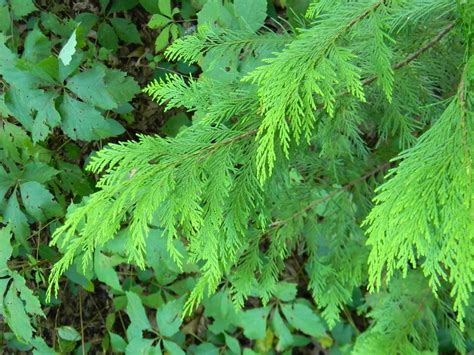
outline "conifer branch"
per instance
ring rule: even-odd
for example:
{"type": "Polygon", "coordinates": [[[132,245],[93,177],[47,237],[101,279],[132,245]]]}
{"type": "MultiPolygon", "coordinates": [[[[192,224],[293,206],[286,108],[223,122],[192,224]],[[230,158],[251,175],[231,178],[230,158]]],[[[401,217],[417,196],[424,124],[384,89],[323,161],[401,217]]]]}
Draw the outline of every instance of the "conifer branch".
{"type": "MultiPolygon", "coordinates": [[[[431,48],[440,41],[453,29],[456,23],[454,20],[445,27],[436,35],[416,51],[411,54],[396,64],[392,65],[392,69],[397,70],[402,68],[411,63],[421,55],[431,48]]],[[[366,79],[361,82],[365,86],[370,84],[378,79],[377,75],[366,79]]]]}
{"type": "Polygon", "coordinates": [[[382,164],[368,173],[353,180],[323,197],[315,200],[301,209],[295,213],[290,217],[284,220],[276,221],[269,225],[269,229],[279,228],[282,226],[299,217],[321,204],[330,200],[337,195],[342,192],[347,191],[359,183],[364,181],[376,174],[387,169],[391,164],[391,162],[387,162],[382,164]]]}

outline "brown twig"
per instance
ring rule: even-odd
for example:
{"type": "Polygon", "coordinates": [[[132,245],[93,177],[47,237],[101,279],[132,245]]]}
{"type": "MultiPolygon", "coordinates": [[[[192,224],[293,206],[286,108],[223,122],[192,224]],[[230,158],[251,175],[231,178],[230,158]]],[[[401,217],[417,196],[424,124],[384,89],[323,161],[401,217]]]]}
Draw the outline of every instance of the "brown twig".
{"type": "Polygon", "coordinates": [[[81,335],[82,353],[84,355],[86,354],[85,349],[84,329],[83,320],[82,301],[82,293],[80,289],[79,290],[79,311],[80,319],[81,335]]]}

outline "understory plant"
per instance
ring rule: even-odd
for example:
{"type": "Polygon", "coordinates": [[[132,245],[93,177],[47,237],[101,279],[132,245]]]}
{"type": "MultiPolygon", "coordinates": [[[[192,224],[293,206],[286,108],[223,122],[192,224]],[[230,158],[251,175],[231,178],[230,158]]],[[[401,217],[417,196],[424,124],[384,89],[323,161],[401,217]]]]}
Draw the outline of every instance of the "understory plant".
{"type": "MultiPolygon", "coordinates": [[[[199,277],[182,307],[186,316],[223,289],[237,309],[244,308],[249,297],[259,297],[265,305],[278,295],[281,275],[290,267],[287,260],[296,253],[304,263],[298,267],[308,280],[308,288],[329,329],[333,329],[347,314],[347,307],[354,307],[369,320],[352,349],[355,354],[402,354],[437,353],[439,346],[439,328],[445,329],[458,352],[464,353],[472,331],[472,288],[474,279],[472,162],[474,111],[474,3],[464,0],[409,0],[313,1],[297,28],[281,20],[267,18],[267,2],[236,0],[231,3],[211,0],[199,11],[197,30],[174,41],[165,52],[166,59],[199,65],[203,73],[196,77],[172,73],[144,88],[153,100],[170,110],[183,108],[193,114],[193,121],[173,138],[142,134],[137,140],[110,144],[92,157],[87,170],[100,176],[97,191],[82,202],[71,206],[64,224],[55,230],[52,243],[65,252],[50,274],[49,298],[58,293],[61,277],[77,259],[87,271],[97,251],[126,229],[125,253],[128,261],[144,269],[147,264],[148,238],[158,230],[175,265],[184,272],[188,263],[197,265],[199,277]]],[[[299,305],[282,305],[272,308],[272,319],[279,331],[281,350],[292,344],[282,329],[282,312],[290,324],[298,330],[299,305]]],[[[261,308],[265,319],[270,309],[261,308]]],[[[148,328],[133,328],[139,333],[148,328]]]]}

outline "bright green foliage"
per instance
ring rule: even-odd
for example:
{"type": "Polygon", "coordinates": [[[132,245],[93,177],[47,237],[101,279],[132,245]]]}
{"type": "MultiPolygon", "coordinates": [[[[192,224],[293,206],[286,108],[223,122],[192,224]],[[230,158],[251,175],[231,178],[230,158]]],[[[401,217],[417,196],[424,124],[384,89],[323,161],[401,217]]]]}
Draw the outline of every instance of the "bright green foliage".
{"type": "MultiPolygon", "coordinates": [[[[9,120],[0,126],[0,222],[9,225],[0,231],[0,295],[9,331],[5,337],[11,348],[52,352],[35,330],[43,321],[41,306],[54,310],[62,295],[114,300],[101,327],[104,331],[101,350],[130,353],[291,353],[314,344],[335,353],[376,354],[410,354],[471,351],[474,326],[472,303],[473,268],[471,238],[473,230],[472,182],[474,47],[472,2],[464,0],[307,0],[198,0],[194,1],[100,0],[96,9],[64,21],[45,11],[30,20],[24,29],[0,27],[0,76],[5,87],[0,96],[0,114],[9,120]],[[156,69],[144,91],[166,111],[167,123],[159,128],[160,135],[136,134],[149,116],[141,111],[134,127],[130,101],[138,91],[136,82],[120,70],[110,68],[122,60],[141,80],[156,69]],[[101,139],[122,134],[125,125],[132,141],[114,141],[102,149],[101,139]],[[84,163],[98,182],[94,194],[78,165],[84,163]],[[140,5],[151,14],[138,27],[134,22],[141,13],[140,5]],[[50,279],[48,292],[40,288],[45,283],[45,269],[50,279]],[[26,284],[37,287],[41,305],[26,284]],[[140,70],[140,62],[150,60],[146,70],[140,70]],[[48,267],[38,267],[41,258],[48,267]],[[286,19],[276,19],[286,11],[286,19]]],[[[88,351],[92,343],[81,345],[83,318],[77,323],[57,326],[54,348],[59,352],[88,351]]],[[[0,19],[21,20],[36,8],[0,0],[0,19]]]]}
{"type": "MultiPolygon", "coordinates": [[[[474,50],[467,46],[465,54],[466,63],[460,77],[456,95],[450,101],[445,111],[431,129],[422,135],[414,147],[403,152],[398,158],[403,161],[389,174],[392,178],[382,186],[375,200],[376,205],[367,218],[369,238],[368,242],[372,247],[369,259],[371,288],[379,289],[383,278],[388,282],[398,268],[406,276],[410,267],[416,267],[420,259],[423,272],[429,279],[431,288],[436,292],[441,284],[442,280],[448,280],[452,285],[451,295],[455,298],[454,308],[459,322],[463,323],[472,293],[474,265],[472,258],[472,235],[474,230],[473,183],[472,171],[473,159],[471,153],[474,143],[473,131],[474,105],[474,50]]],[[[466,31],[467,41],[474,37],[472,26],[472,15],[462,17],[466,22],[466,31]]],[[[465,11],[473,10],[472,5],[466,5],[465,11]]]]}
{"type": "MultiPolygon", "coordinates": [[[[176,41],[165,51],[169,59],[201,64],[204,72],[198,79],[172,75],[150,84],[144,91],[168,109],[182,107],[195,113],[193,125],[172,138],[141,136],[137,142],[112,144],[92,158],[89,171],[104,174],[97,184],[100,189],[82,206],[76,209],[54,233],[53,243],[67,244],[66,253],[51,273],[51,290],[57,291],[59,279],[80,253],[84,270],[90,265],[95,250],[111,240],[126,220],[129,224],[128,259],[144,268],[147,239],[152,224],[162,229],[169,253],[180,267],[183,258],[172,242],[184,237],[191,261],[200,265],[201,275],[185,306],[188,315],[226,279],[234,304],[242,308],[247,297],[255,295],[268,302],[275,293],[279,276],[285,268],[285,260],[300,246],[306,250],[310,288],[328,326],[335,327],[344,308],[353,300],[353,290],[366,282],[368,256],[372,291],[402,271],[404,276],[410,274],[408,263],[421,266],[435,293],[441,285],[441,277],[452,283],[453,309],[462,323],[472,288],[471,238],[472,231],[471,182],[472,114],[470,88],[472,62],[453,38],[462,38],[462,23],[454,24],[457,7],[444,1],[431,8],[425,2],[381,1],[315,2],[309,10],[313,23],[293,34],[278,34],[262,28],[261,10],[248,11],[242,2],[231,4],[209,1],[199,14],[200,25],[197,32],[176,41]],[[408,146],[398,159],[402,160],[393,178],[384,184],[368,217],[370,249],[366,248],[361,222],[369,211],[373,177],[390,167],[386,161],[408,146]],[[438,91],[445,95],[460,81],[456,96],[440,102],[438,91]],[[378,134],[376,149],[368,143],[364,136],[378,134]],[[419,139],[415,138],[421,128],[428,130],[419,139]],[[466,68],[460,77],[457,68],[464,63],[466,68]],[[439,51],[451,59],[440,59],[439,51]],[[436,44],[438,52],[429,52],[436,44]],[[442,41],[448,35],[453,41],[442,41]]],[[[373,307],[374,324],[357,347],[377,349],[371,334],[386,340],[390,353],[436,349],[435,325],[428,311],[419,316],[430,320],[425,329],[398,327],[394,336],[383,322],[398,322],[401,312],[385,312],[400,298],[410,300],[411,294],[391,292],[373,307]]],[[[318,317],[302,317],[310,311],[304,304],[281,307],[289,325],[309,335],[322,338],[325,329],[318,317]]],[[[281,337],[282,349],[292,340],[277,312],[273,323],[281,337]]],[[[258,322],[243,331],[248,338],[263,339],[266,326],[258,322]]],[[[419,287],[405,289],[420,293],[419,287]]]]}

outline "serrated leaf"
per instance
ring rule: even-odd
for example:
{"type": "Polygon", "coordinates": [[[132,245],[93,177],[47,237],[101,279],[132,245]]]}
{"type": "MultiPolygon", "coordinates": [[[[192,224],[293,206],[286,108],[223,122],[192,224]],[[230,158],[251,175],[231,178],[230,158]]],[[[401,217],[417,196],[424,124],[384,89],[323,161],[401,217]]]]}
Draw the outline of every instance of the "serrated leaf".
{"type": "Polygon", "coordinates": [[[269,307],[263,308],[257,308],[242,312],[239,315],[239,326],[244,329],[244,334],[247,338],[255,340],[265,338],[266,334],[267,324],[267,318],[269,311],[269,307]]]}
{"type": "Polygon", "coordinates": [[[128,44],[141,44],[142,42],[141,38],[136,26],[130,20],[122,18],[114,18],[110,20],[110,21],[118,37],[123,41],[128,44]]]}
{"type": "Polygon", "coordinates": [[[282,351],[284,350],[293,344],[294,340],[293,336],[283,320],[277,308],[273,314],[272,321],[272,326],[275,333],[278,338],[278,341],[276,349],[278,351],[282,351]]]}
{"type": "Polygon", "coordinates": [[[179,345],[174,342],[167,340],[163,340],[163,344],[165,349],[169,352],[170,355],[184,355],[185,353],[179,346],[179,345]]]}
{"type": "Polygon", "coordinates": [[[66,191],[71,193],[75,196],[85,196],[91,194],[93,190],[91,183],[87,176],[83,172],[79,166],[64,162],[60,161],[58,162],[59,176],[62,184],[62,188],[66,191]]]}
{"type": "Polygon", "coordinates": [[[101,11],[101,12],[105,12],[108,5],[109,5],[110,1],[111,0],[99,0],[101,11]]]}
{"type": "Polygon", "coordinates": [[[159,11],[158,2],[155,0],[139,0],[140,3],[147,12],[151,14],[157,14],[159,11]]]}
{"type": "Polygon", "coordinates": [[[67,83],[66,87],[74,93],[85,102],[105,110],[110,110],[119,107],[109,92],[104,80],[106,74],[104,68],[100,66],[96,66],[91,69],[82,72],[70,78],[67,83]]]}
{"type": "Polygon", "coordinates": [[[6,227],[1,229],[0,230],[0,275],[3,275],[6,270],[8,270],[8,268],[7,263],[10,258],[12,254],[13,249],[11,245],[11,238],[12,236],[10,227],[6,227]]]}
{"type": "Polygon", "coordinates": [[[40,162],[30,162],[25,164],[23,173],[21,177],[21,181],[35,181],[39,183],[43,184],[49,181],[56,175],[60,172],[47,164],[40,162]]]}
{"type": "Polygon", "coordinates": [[[50,56],[37,63],[33,64],[29,64],[27,69],[29,73],[35,76],[39,79],[45,81],[44,85],[45,84],[57,85],[60,80],[59,77],[59,61],[57,57],[50,55],[50,56]]]}
{"type": "Polygon", "coordinates": [[[130,292],[126,292],[127,304],[126,311],[130,319],[131,323],[127,331],[127,335],[130,341],[136,338],[141,338],[142,331],[147,329],[151,329],[151,325],[148,319],[140,297],[136,293],[130,292]]]}
{"type": "Polygon", "coordinates": [[[94,269],[98,279],[102,282],[106,284],[116,290],[122,291],[122,289],[117,273],[114,268],[115,264],[112,258],[108,257],[98,250],[95,252],[94,269]]]}
{"type": "Polygon", "coordinates": [[[112,351],[115,353],[121,352],[125,352],[127,345],[126,341],[119,335],[111,332],[109,332],[110,342],[112,347],[112,351]]]}
{"type": "Polygon", "coordinates": [[[16,19],[19,19],[30,14],[32,12],[37,10],[36,6],[34,5],[33,0],[10,0],[12,11],[16,19]]]}
{"type": "Polygon", "coordinates": [[[205,304],[205,316],[214,318],[214,322],[208,327],[210,331],[216,334],[231,330],[233,326],[237,325],[239,322],[239,315],[236,311],[234,306],[227,293],[223,292],[218,292],[211,297],[205,304]]]}
{"type": "Polygon", "coordinates": [[[61,208],[57,202],[54,199],[53,195],[41,184],[33,181],[20,184],[20,191],[22,198],[23,204],[27,213],[36,219],[36,220],[44,222],[51,217],[57,216],[61,214],[61,208]]]}
{"type": "Polygon", "coordinates": [[[167,135],[165,136],[169,136],[174,137],[178,134],[181,129],[185,129],[187,127],[191,125],[191,121],[185,113],[181,112],[177,114],[168,118],[165,124],[161,126],[161,131],[167,135]]]}
{"type": "Polygon", "coordinates": [[[32,144],[28,136],[24,130],[20,127],[11,123],[4,121],[0,127],[0,148],[3,155],[9,161],[19,163],[23,163],[23,155],[20,155],[19,147],[23,150],[32,149],[32,144]]]}
{"type": "Polygon", "coordinates": [[[37,297],[33,293],[33,292],[26,284],[26,280],[17,272],[13,272],[12,274],[14,281],[14,285],[20,294],[20,298],[23,300],[26,311],[31,315],[38,315],[44,317],[46,317],[41,307],[41,305],[37,297]]]}
{"type": "Polygon", "coordinates": [[[171,5],[171,1],[169,0],[158,0],[158,5],[160,12],[168,17],[172,17],[171,5]]]}
{"type": "Polygon", "coordinates": [[[65,95],[59,111],[63,119],[62,127],[65,133],[71,138],[75,140],[79,140],[90,141],[108,137],[118,135],[124,132],[123,128],[117,121],[110,119],[106,119],[94,108],[89,105],[65,95]]]}
{"type": "Polygon", "coordinates": [[[31,131],[34,123],[33,118],[33,110],[31,106],[35,99],[43,94],[41,90],[30,88],[22,88],[14,85],[10,87],[10,88],[5,95],[5,102],[8,108],[14,117],[22,124],[24,128],[31,131]]]}
{"type": "Polygon", "coordinates": [[[242,26],[242,29],[247,29],[251,31],[256,31],[262,27],[266,18],[267,2],[266,0],[234,0],[234,6],[235,12],[242,26]]]}
{"type": "Polygon", "coordinates": [[[72,58],[76,51],[77,40],[76,35],[77,29],[75,29],[72,33],[65,45],[64,45],[60,51],[59,56],[58,56],[64,65],[68,66],[71,62],[72,58]]]}
{"type": "Polygon", "coordinates": [[[79,14],[75,17],[75,22],[80,24],[79,25],[80,29],[83,34],[86,35],[89,33],[96,24],[98,22],[99,18],[98,16],[92,13],[87,12],[83,12],[79,14]]]}
{"type": "Polygon", "coordinates": [[[170,30],[169,26],[163,29],[158,36],[155,41],[155,51],[158,52],[162,51],[168,45],[169,41],[169,34],[170,30]]]}
{"type": "Polygon", "coordinates": [[[31,345],[34,347],[33,354],[34,355],[56,355],[57,353],[52,348],[48,346],[44,340],[40,337],[36,337],[31,341],[31,345]]]}
{"type": "Polygon", "coordinates": [[[4,5],[0,6],[0,32],[5,32],[9,30],[11,25],[10,11],[7,5],[4,5]]]}
{"type": "MultiPolygon", "coordinates": [[[[11,175],[6,172],[4,168],[0,165],[0,201],[2,201],[9,189],[15,185],[16,181],[11,175]]],[[[0,143],[1,145],[1,140],[0,143]]]]}
{"type": "Polygon", "coordinates": [[[84,289],[89,292],[94,292],[94,284],[85,276],[82,273],[78,272],[76,267],[72,266],[66,271],[64,275],[70,280],[75,283],[79,285],[84,289]]]}
{"type": "Polygon", "coordinates": [[[60,124],[61,118],[57,110],[55,105],[55,101],[57,98],[57,94],[54,92],[43,92],[41,96],[36,97],[32,104],[36,111],[36,115],[33,121],[32,130],[32,138],[34,143],[46,139],[48,135],[52,129],[60,124]]]}
{"type": "Polygon", "coordinates": [[[153,340],[151,339],[146,339],[139,337],[130,341],[126,348],[125,353],[127,355],[149,355],[153,344],[153,340]]]}
{"type": "Polygon", "coordinates": [[[184,302],[184,299],[179,299],[171,302],[166,303],[158,308],[156,315],[157,322],[159,331],[163,336],[170,337],[177,333],[182,323],[182,319],[180,313],[182,310],[184,302]]]}
{"type": "Polygon", "coordinates": [[[288,322],[295,328],[299,330],[308,335],[316,337],[320,337],[325,335],[325,330],[324,325],[320,317],[317,316],[311,308],[304,304],[300,303],[296,303],[292,304],[283,304],[281,307],[284,315],[288,322]]]}
{"type": "Polygon", "coordinates": [[[113,12],[127,11],[132,9],[138,4],[138,0],[115,0],[112,5],[110,11],[113,12]]]}
{"type": "Polygon", "coordinates": [[[63,326],[57,329],[60,338],[69,341],[75,342],[81,340],[81,336],[79,332],[77,330],[70,326],[63,326]]]}
{"type": "Polygon", "coordinates": [[[118,41],[119,41],[117,36],[111,25],[105,22],[104,22],[102,23],[101,23],[98,29],[97,37],[100,45],[106,48],[114,51],[118,49],[118,41]]]}
{"type": "Polygon", "coordinates": [[[17,198],[16,194],[16,190],[14,190],[7,203],[6,208],[4,212],[4,218],[7,223],[9,223],[15,236],[21,240],[24,240],[29,234],[29,227],[27,218],[20,208],[17,198]]]}
{"type": "Polygon", "coordinates": [[[294,283],[290,283],[282,281],[277,284],[273,293],[275,297],[282,301],[287,302],[293,301],[295,299],[297,292],[297,285],[294,283]]]}
{"type": "Polygon", "coordinates": [[[197,355],[219,355],[220,353],[219,348],[217,348],[214,344],[207,342],[203,343],[202,343],[195,347],[193,354],[197,355]]]}
{"type": "Polygon", "coordinates": [[[24,127],[32,132],[33,141],[37,142],[46,138],[51,129],[59,125],[61,118],[56,108],[55,103],[57,95],[54,91],[46,92],[42,90],[26,87],[11,86],[5,97],[7,107],[15,117],[24,127]]]}
{"type": "Polygon", "coordinates": [[[104,80],[108,91],[115,101],[117,106],[121,106],[132,100],[136,94],[140,93],[140,87],[133,78],[129,76],[124,72],[119,70],[111,69],[107,69],[106,71],[104,80]]]}
{"type": "Polygon", "coordinates": [[[148,26],[153,29],[158,29],[163,27],[169,23],[173,20],[169,18],[160,14],[154,14],[151,18],[149,22],[148,21],[148,26]]]}
{"type": "Polygon", "coordinates": [[[238,340],[234,337],[231,336],[226,333],[224,333],[225,337],[225,341],[226,345],[232,352],[236,354],[240,354],[240,344],[238,340]]]}
{"type": "Polygon", "coordinates": [[[22,59],[24,59],[32,63],[36,63],[48,57],[51,53],[52,43],[41,31],[38,26],[35,26],[33,30],[29,31],[25,39],[24,46],[24,50],[22,55],[22,59]]]}
{"type": "Polygon", "coordinates": [[[4,94],[0,94],[0,117],[4,116],[3,117],[5,118],[11,115],[11,114],[8,108],[5,103],[5,99],[4,94]]]}
{"type": "Polygon", "coordinates": [[[217,24],[225,28],[234,29],[236,20],[234,15],[230,12],[228,7],[224,6],[220,0],[208,0],[204,5],[197,15],[199,25],[208,24],[213,25],[217,24]]]}
{"type": "Polygon", "coordinates": [[[33,329],[30,323],[30,320],[25,310],[24,304],[21,300],[17,295],[17,291],[15,287],[10,287],[4,300],[4,304],[6,319],[7,323],[11,329],[20,340],[28,344],[31,341],[33,333],[33,329]]]}

